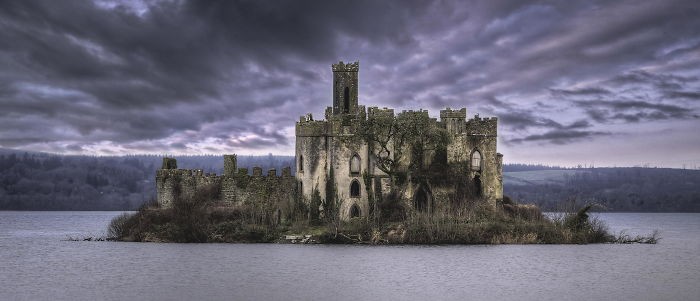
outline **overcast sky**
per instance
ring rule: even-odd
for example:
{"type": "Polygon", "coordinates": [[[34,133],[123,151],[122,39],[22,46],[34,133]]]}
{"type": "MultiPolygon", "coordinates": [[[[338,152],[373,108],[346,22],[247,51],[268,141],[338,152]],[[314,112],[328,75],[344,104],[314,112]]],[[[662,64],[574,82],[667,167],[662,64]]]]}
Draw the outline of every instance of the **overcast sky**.
{"type": "Polygon", "coordinates": [[[360,60],[360,104],[394,109],[428,109],[435,118],[442,107],[467,108],[468,115],[499,116],[499,151],[504,154],[506,163],[540,163],[570,165],[700,167],[700,1],[575,1],[528,2],[524,1],[135,1],[0,1],[0,147],[71,154],[221,154],[294,154],[294,122],[307,111],[322,119],[324,108],[332,104],[331,63],[360,60]]]}

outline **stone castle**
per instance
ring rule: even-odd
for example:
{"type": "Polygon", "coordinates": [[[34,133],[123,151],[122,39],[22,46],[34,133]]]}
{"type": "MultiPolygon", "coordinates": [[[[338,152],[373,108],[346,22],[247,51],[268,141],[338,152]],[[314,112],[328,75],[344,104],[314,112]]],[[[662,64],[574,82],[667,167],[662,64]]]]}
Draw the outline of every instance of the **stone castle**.
{"type": "Polygon", "coordinates": [[[467,109],[453,110],[449,108],[440,111],[440,120],[430,118],[426,110],[406,111],[396,114],[392,109],[362,106],[358,102],[358,82],[359,62],[345,63],[332,64],[333,78],[333,106],[325,109],[325,120],[314,120],[311,114],[303,115],[296,124],[295,171],[294,177],[290,168],[284,168],[279,176],[273,168],[265,176],[260,168],[253,168],[251,176],[246,168],[237,168],[235,155],[224,155],[224,171],[223,175],[205,174],[200,170],[178,170],[174,159],[164,158],[162,169],[156,171],[157,201],[164,208],[170,207],[177,195],[192,195],[200,187],[213,187],[217,192],[215,201],[227,207],[245,203],[263,203],[277,221],[284,220],[296,204],[302,203],[313,211],[336,215],[344,220],[357,217],[366,217],[378,208],[378,204],[387,199],[396,200],[404,214],[415,212],[437,212],[454,210],[471,202],[485,202],[493,205],[502,198],[502,155],[497,152],[497,118],[481,118],[477,115],[467,120],[467,109]],[[405,130],[406,124],[415,125],[416,130],[424,135],[431,129],[448,138],[444,144],[434,143],[429,147],[417,144],[426,139],[413,139],[411,143],[402,143],[410,132],[405,130]],[[408,123],[397,124],[402,119],[408,123]]]}

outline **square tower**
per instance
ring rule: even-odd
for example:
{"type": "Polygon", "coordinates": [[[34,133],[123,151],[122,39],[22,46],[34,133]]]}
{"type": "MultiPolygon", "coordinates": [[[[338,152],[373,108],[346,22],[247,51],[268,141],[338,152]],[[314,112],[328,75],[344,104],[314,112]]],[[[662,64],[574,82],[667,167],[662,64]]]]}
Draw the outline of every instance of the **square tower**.
{"type": "Polygon", "coordinates": [[[332,64],[333,78],[333,115],[348,114],[356,115],[358,106],[358,81],[359,61],[345,64],[341,61],[337,64],[332,64]]]}

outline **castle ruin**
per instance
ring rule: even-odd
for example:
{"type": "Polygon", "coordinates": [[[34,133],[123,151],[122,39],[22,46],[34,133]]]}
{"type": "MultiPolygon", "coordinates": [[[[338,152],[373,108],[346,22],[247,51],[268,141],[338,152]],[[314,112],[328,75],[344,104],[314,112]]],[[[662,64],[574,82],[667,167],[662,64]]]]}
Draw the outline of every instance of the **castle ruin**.
{"type": "Polygon", "coordinates": [[[300,203],[321,214],[335,214],[343,220],[359,217],[367,217],[376,210],[381,202],[388,199],[396,200],[404,214],[415,212],[448,212],[473,202],[484,202],[493,205],[503,197],[502,174],[502,155],[497,152],[497,118],[481,118],[477,115],[468,120],[466,108],[455,110],[449,108],[440,111],[440,119],[431,118],[426,110],[406,111],[396,114],[392,109],[362,106],[358,102],[358,82],[359,62],[345,63],[332,64],[333,80],[333,103],[325,111],[325,120],[315,120],[311,114],[301,117],[296,124],[295,175],[286,167],[279,176],[274,169],[263,175],[262,169],[255,167],[251,176],[245,168],[237,168],[235,155],[224,155],[224,171],[223,175],[205,174],[200,170],[179,170],[174,159],[165,158],[162,167],[156,174],[157,200],[161,207],[169,208],[177,196],[194,194],[198,187],[213,187],[217,192],[214,202],[229,206],[250,202],[264,205],[278,222],[285,219],[294,205],[300,203]],[[445,139],[432,139],[438,135],[445,139]]]}

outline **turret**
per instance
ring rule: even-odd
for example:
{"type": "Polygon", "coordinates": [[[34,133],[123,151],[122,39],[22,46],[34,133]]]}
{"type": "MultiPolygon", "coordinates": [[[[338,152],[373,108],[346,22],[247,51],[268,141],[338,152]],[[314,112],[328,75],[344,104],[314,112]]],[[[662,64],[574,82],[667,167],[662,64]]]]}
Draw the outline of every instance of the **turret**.
{"type": "Polygon", "coordinates": [[[441,121],[445,126],[448,132],[452,134],[457,134],[462,133],[465,129],[466,111],[466,107],[459,110],[453,110],[448,107],[444,110],[440,110],[440,117],[441,121]]]}
{"type": "Polygon", "coordinates": [[[348,114],[356,115],[358,104],[358,83],[359,61],[352,63],[345,64],[341,61],[337,64],[332,65],[334,83],[333,84],[333,115],[348,114]]]}

